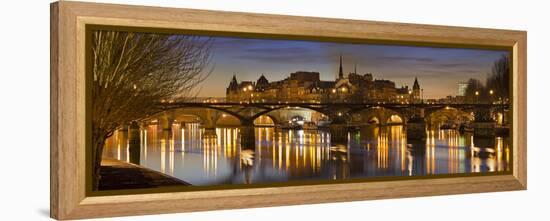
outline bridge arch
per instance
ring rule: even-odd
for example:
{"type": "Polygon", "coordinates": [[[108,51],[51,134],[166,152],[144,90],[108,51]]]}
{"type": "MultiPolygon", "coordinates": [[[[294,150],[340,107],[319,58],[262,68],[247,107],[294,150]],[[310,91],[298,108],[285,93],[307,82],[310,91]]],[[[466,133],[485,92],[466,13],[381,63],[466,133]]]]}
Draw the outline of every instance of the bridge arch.
{"type": "Polygon", "coordinates": [[[215,124],[216,127],[237,127],[241,125],[241,123],[240,119],[232,115],[224,113],[222,113],[221,116],[218,116],[216,121],[215,124]]]}
{"type": "Polygon", "coordinates": [[[171,112],[164,112],[151,116],[142,121],[146,123],[150,123],[155,124],[160,128],[158,129],[167,130],[171,130],[174,124],[179,122],[198,123],[204,124],[207,120],[205,117],[198,114],[192,113],[181,113],[176,115],[171,112]]]}
{"type": "Polygon", "coordinates": [[[169,110],[173,112],[174,113],[189,111],[196,113],[199,112],[204,112],[204,110],[216,111],[219,112],[218,115],[224,114],[233,116],[242,121],[243,117],[237,113],[230,110],[214,106],[183,106],[181,107],[173,108],[169,110]]]}
{"type": "Polygon", "coordinates": [[[386,124],[402,124],[404,122],[402,118],[402,117],[397,114],[393,114],[389,116],[386,122],[386,124]]]}
{"type": "Polygon", "coordinates": [[[352,114],[351,122],[349,123],[356,124],[365,124],[376,125],[397,124],[403,124],[408,119],[404,115],[396,111],[387,108],[381,107],[372,107],[365,109],[361,110],[352,114]]]}
{"type": "Polygon", "coordinates": [[[279,107],[264,111],[259,113],[252,117],[255,122],[258,118],[267,116],[272,120],[274,124],[280,124],[288,121],[295,117],[299,116],[307,121],[314,122],[317,124],[321,121],[325,121],[329,119],[327,115],[319,110],[311,108],[306,107],[296,106],[291,107],[288,106],[284,107],[279,107]]]}
{"type": "Polygon", "coordinates": [[[472,122],[475,120],[474,114],[463,110],[451,107],[446,107],[441,109],[433,111],[425,117],[425,121],[427,125],[440,127],[442,125],[452,124],[455,125],[472,122]]]}
{"type": "Polygon", "coordinates": [[[235,113],[220,108],[212,107],[180,107],[176,108],[173,108],[161,114],[165,116],[170,119],[175,119],[182,118],[182,116],[195,116],[199,119],[201,124],[206,128],[215,128],[219,123],[223,126],[237,126],[241,125],[242,121],[242,117],[235,113]]]}
{"type": "Polygon", "coordinates": [[[254,126],[274,126],[279,123],[271,116],[266,114],[265,114],[256,118],[253,122],[254,126]]]}
{"type": "Polygon", "coordinates": [[[370,124],[380,124],[380,119],[378,117],[374,116],[372,116],[369,120],[367,117],[367,123],[370,124]]]}

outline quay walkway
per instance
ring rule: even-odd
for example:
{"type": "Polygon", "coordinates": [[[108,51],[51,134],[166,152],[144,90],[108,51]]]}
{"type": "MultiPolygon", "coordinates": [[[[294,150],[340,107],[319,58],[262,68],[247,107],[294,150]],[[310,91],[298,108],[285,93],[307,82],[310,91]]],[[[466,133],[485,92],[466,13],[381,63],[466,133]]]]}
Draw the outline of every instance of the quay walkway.
{"type": "Polygon", "coordinates": [[[101,190],[114,190],[127,189],[150,188],[164,187],[178,185],[185,185],[189,186],[190,184],[177,178],[137,165],[113,159],[103,159],[101,165],[101,177],[98,189],[101,190]]]}

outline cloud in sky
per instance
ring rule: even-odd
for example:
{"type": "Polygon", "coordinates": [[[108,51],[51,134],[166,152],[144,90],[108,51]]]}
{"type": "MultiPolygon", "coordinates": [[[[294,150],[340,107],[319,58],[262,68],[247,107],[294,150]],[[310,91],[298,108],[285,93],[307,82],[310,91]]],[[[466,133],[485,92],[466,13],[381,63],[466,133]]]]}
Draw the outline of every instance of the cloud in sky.
{"type": "Polygon", "coordinates": [[[490,71],[492,63],[503,55],[508,55],[508,51],[450,48],[422,47],[395,45],[357,44],[308,41],[237,38],[214,37],[213,54],[213,63],[215,68],[209,78],[201,85],[200,96],[211,97],[220,97],[225,96],[225,89],[234,73],[238,80],[257,80],[262,73],[271,81],[283,79],[293,72],[298,71],[319,71],[323,80],[334,80],[338,69],[339,55],[343,56],[344,73],[352,72],[356,65],[359,73],[372,73],[376,79],[387,79],[395,81],[397,85],[412,85],[414,78],[418,77],[420,83],[424,90],[425,98],[436,98],[448,95],[456,95],[457,83],[466,81],[470,78],[476,78],[484,81],[486,74],[490,71]]]}

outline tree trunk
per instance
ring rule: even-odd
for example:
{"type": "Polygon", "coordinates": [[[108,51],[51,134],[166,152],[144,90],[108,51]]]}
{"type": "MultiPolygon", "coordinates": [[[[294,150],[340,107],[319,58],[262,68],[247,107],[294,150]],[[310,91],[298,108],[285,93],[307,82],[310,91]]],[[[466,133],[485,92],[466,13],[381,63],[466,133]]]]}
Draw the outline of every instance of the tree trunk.
{"type": "Polygon", "coordinates": [[[94,191],[98,190],[99,184],[101,177],[100,173],[101,167],[102,155],[105,143],[107,136],[102,135],[107,133],[101,132],[103,130],[99,129],[98,128],[92,136],[92,190],[94,191]]]}

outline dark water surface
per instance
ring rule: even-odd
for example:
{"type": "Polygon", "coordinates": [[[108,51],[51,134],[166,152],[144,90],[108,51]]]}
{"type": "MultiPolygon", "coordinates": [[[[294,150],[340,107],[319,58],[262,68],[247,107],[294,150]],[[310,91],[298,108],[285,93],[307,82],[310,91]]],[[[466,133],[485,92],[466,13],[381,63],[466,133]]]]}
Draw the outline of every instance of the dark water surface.
{"type": "MultiPolygon", "coordinates": [[[[140,165],[178,178],[194,185],[204,185],[281,182],[295,180],[329,180],[391,176],[420,176],[424,175],[505,171],[510,170],[511,160],[511,151],[508,138],[478,139],[469,134],[463,135],[454,130],[428,130],[428,138],[424,141],[407,143],[404,126],[394,126],[374,127],[358,132],[348,134],[348,143],[331,144],[329,132],[319,130],[281,130],[270,127],[255,128],[256,145],[255,149],[246,149],[240,147],[240,128],[218,128],[213,132],[207,133],[197,124],[188,123],[184,128],[175,125],[171,132],[158,130],[156,126],[150,126],[140,131],[141,141],[140,165]]],[[[107,141],[104,157],[129,161],[127,133],[120,131],[107,141]]]]}

